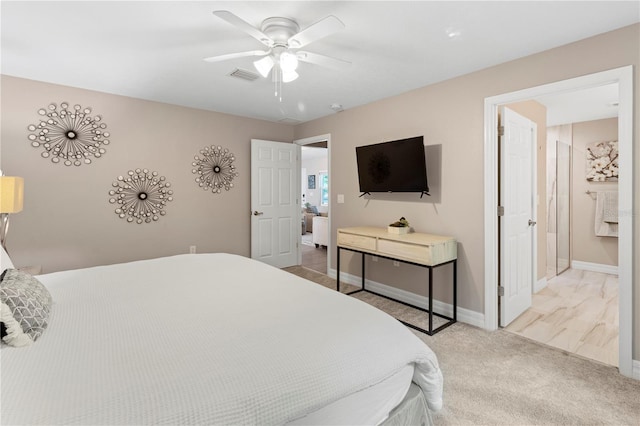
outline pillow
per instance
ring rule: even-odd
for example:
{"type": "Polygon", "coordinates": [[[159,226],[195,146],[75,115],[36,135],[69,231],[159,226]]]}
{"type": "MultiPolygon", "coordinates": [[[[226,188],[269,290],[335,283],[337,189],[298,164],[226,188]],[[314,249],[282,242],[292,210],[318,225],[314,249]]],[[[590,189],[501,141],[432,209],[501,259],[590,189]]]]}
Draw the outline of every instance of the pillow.
{"type": "MultiPolygon", "coordinates": [[[[4,271],[10,268],[15,268],[9,256],[4,247],[0,243],[0,271],[4,271]]],[[[0,339],[4,338],[7,334],[5,326],[3,322],[0,322],[0,339]]]]}
{"type": "Polygon", "coordinates": [[[312,213],[316,215],[318,215],[318,211],[316,206],[311,206],[307,207],[307,213],[312,213]]]}
{"type": "Polygon", "coordinates": [[[0,243],[0,271],[3,271],[10,268],[14,268],[14,266],[8,254],[5,250],[3,246],[0,243]]]}
{"type": "Polygon", "coordinates": [[[39,338],[47,327],[52,301],[51,295],[44,285],[31,275],[15,269],[8,269],[0,275],[0,322],[4,323],[6,335],[1,338],[6,343],[12,346],[24,346],[29,345],[39,338]]]}

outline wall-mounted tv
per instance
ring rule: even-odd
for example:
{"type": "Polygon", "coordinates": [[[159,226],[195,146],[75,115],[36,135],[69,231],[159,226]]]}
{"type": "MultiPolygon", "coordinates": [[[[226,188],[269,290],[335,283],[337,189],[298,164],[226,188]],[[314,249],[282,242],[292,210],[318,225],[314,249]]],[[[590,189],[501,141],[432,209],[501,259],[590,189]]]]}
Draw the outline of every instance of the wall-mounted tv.
{"type": "Polygon", "coordinates": [[[429,193],[423,136],[410,138],[363,146],[356,147],[356,153],[360,191],[362,195],[374,192],[418,192],[422,195],[429,193]]]}

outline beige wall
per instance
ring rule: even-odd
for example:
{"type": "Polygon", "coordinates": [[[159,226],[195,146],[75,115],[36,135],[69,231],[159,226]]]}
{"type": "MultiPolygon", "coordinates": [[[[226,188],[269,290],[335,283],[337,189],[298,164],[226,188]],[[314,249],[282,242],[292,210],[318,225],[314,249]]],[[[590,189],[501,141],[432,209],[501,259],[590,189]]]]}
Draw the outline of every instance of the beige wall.
{"type": "Polygon", "coordinates": [[[546,135],[547,110],[545,106],[536,101],[530,100],[507,105],[507,107],[521,115],[536,123],[536,128],[537,146],[536,151],[537,155],[536,159],[537,169],[537,216],[536,220],[537,244],[537,279],[540,280],[546,277],[547,258],[546,254],[547,234],[546,230],[547,226],[546,203],[544,201],[546,198],[546,167],[547,163],[546,156],[546,145],[547,133],[546,135]]]}
{"type": "Polygon", "coordinates": [[[618,239],[610,237],[600,237],[595,235],[594,227],[595,213],[595,195],[587,195],[586,191],[596,192],[601,191],[618,191],[618,182],[588,182],[585,177],[586,171],[586,145],[595,142],[618,140],[618,122],[617,118],[577,123],[573,123],[572,156],[572,171],[573,187],[571,199],[572,203],[572,260],[608,265],[618,265],[618,239]]]}
{"type": "MultiPolygon", "coordinates": [[[[332,144],[331,157],[332,197],[345,194],[345,204],[332,203],[332,235],[340,227],[363,225],[383,226],[400,216],[406,216],[417,231],[455,236],[459,242],[459,303],[462,308],[484,313],[484,230],[483,189],[484,98],[544,84],[629,65],[635,65],[634,82],[636,105],[640,95],[640,80],[637,68],[640,63],[640,24],[628,27],[419,89],[370,104],[296,126],[294,138],[299,139],[330,133],[332,144]],[[440,202],[365,200],[359,198],[355,154],[355,146],[423,134],[426,144],[442,144],[442,185],[440,202]]],[[[379,281],[403,287],[424,287],[424,272],[410,267],[395,268],[386,262],[379,262],[369,275],[379,281]]],[[[634,359],[640,358],[640,314],[634,315],[634,359]]],[[[634,313],[640,310],[640,286],[637,277],[634,281],[634,313]]],[[[434,291],[435,296],[446,301],[446,281],[442,281],[434,291]]],[[[344,267],[351,267],[350,272],[359,275],[356,258],[349,260],[345,254],[344,267]]],[[[640,108],[635,108],[633,120],[636,135],[639,127],[640,108]]],[[[634,247],[640,247],[640,227],[635,226],[634,247]]],[[[634,162],[636,169],[640,163],[640,151],[635,143],[634,162]]],[[[640,172],[634,176],[636,192],[640,185],[640,172]]],[[[640,250],[636,250],[634,265],[640,265],[640,250]]],[[[634,211],[639,211],[640,197],[634,199],[634,211]]],[[[335,250],[330,267],[336,268],[335,250]]]]}
{"type": "Polygon", "coordinates": [[[25,180],[25,203],[23,212],[11,216],[11,227],[7,241],[9,250],[17,266],[41,265],[45,272],[183,253],[187,253],[190,245],[196,245],[199,252],[223,251],[245,255],[250,255],[250,142],[252,138],[290,141],[294,138],[292,126],[123,97],[79,89],[2,76],[2,95],[1,166],[5,174],[23,176],[25,180]],[[93,108],[93,114],[101,115],[111,136],[106,154],[89,166],[69,167],[54,164],[40,156],[40,150],[32,147],[27,139],[27,125],[39,122],[38,109],[52,103],[64,102],[93,108]],[[118,177],[137,167],[157,171],[171,183],[174,191],[174,201],[168,204],[165,216],[150,224],[128,223],[114,214],[115,207],[108,202],[111,183],[118,177]],[[209,145],[221,145],[234,153],[239,176],[234,180],[235,189],[215,195],[198,188],[191,163],[200,150],[209,145]]]}

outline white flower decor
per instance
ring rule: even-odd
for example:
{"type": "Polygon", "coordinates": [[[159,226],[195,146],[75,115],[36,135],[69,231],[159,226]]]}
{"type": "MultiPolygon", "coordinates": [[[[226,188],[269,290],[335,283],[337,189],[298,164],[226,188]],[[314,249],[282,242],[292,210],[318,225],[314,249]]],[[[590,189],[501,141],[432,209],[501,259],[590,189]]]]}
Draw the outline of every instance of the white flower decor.
{"type": "Polygon", "coordinates": [[[614,181],[618,181],[618,141],[609,141],[605,142],[599,142],[588,145],[586,150],[587,164],[587,170],[586,177],[587,181],[599,182],[614,181]]]}
{"type": "Polygon", "coordinates": [[[199,151],[203,158],[196,155],[194,158],[192,173],[197,174],[195,181],[203,190],[210,191],[215,194],[220,194],[223,188],[227,191],[234,187],[233,179],[238,176],[234,162],[236,157],[229,150],[220,146],[208,146],[199,151]]]}
{"type": "Polygon", "coordinates": [[[171,186],[164,176],[159,176],[158,172],[145,169],[136,169],[135,171],[129,170],[127,176],[119,176],[112,184],[113,189],[109,191],[110,203],[120,205],[114,211],[116,215],[130,223],[135,222],[139,224],[156,221],[167,213],[163,210],[167,203],[173,201],[171,186]]]}
{"type": "Polygon", "coordinates": [[[31,133],[27,136],[33,147],[44,149],[40,156],[50,159],[52,163],[56,164],[61,162],[67,166],[87,164],[91,164],[92,158],[100,158],[107,151],[103,148],[110,143],[109,134],[106,130],[106,124],[101,122],[102,118],[100,115],[91,115],[91,108],[84,108],[79,105],[69,106],[67,102],[62,102],[59,106],[54,103],[49,104],[48,107],[39,109],[38,113],[42,118],[38,124],[30,124],[27,128],[31,133]]]}

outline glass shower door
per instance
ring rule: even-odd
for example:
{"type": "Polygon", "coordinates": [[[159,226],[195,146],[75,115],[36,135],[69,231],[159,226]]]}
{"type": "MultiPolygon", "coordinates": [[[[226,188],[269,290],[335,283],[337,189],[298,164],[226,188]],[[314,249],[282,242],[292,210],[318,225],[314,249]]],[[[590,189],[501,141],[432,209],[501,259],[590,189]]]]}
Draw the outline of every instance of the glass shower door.
{"type": "Polygon", "coordinates": [[[556,275],[558,275],[566,270],[570,267],[570,207],[571,183],[571,145],[557,141],[556,148],[556,275]]]}

